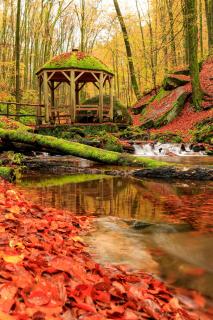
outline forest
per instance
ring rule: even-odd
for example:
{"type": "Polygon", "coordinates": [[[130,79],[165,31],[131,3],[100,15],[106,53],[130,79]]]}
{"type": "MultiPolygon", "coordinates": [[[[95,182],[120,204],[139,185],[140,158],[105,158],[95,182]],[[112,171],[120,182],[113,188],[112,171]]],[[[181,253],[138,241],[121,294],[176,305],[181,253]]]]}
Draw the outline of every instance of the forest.
{"type": "Polygon", "coordinates": [[[210,320],[213,316],[212,300],[213,296],[212,220],[213,140],[213,0],[0,0],[0,267],[0,320],[141,320],[210,320]]]}

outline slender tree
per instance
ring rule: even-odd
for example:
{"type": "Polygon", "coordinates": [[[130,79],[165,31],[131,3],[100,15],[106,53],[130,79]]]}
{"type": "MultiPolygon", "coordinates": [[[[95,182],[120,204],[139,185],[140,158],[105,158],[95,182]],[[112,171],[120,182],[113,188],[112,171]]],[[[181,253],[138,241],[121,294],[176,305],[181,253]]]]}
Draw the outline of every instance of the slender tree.
{"type": "Polygon", "coordinates": [[[141,98],[141,94],[136,77],[134,65],[133,60],[132,52],[131,48],[128,34],[126,26],[121,12],[119,4],[117,0],[113,0],[115,9],[117,14],[118,19],[121,27],[122,32],[125,45],[128,62],[130,72],[131,80],[131,84],[133,88],[135,95],[138,100],[141,98]]]}
{"type": "Polygon", "coordinates": [[[173,8],[173,0],[166,0],[166,3],[168,12],[170,27],[170,38],[171,52],[172,56],[171,58],[172,64],[173,66],[177,65],[176,48],[175,40],[174,25],[173,8]]]}
{"type": "MultiPolygon", "coordinates": [[[[21,7],[21,0],[17,0],[17,4],[16,21],[16,28],[15,45],[15,49],[16,67],[15,69],[16,73],[16,102],[19,103],[20,101],[20,25],[21,7]]],[[[16,106],[16,114],[19,114],[20,110],[20,106],[16,106]]]]}
{"type": "Polygon", "coordinates": [[[213,55],[213,0],[205,0],[205,6],[206,16],[208,32],[208,43],[209,55],[213,55]]]}
{"type": "Polygon", "coordinates": [[[185,8],[186,12],[185,16],[186,22],[188,26],[188,33],[187,38],[190,55],[189,53],[189,65],[190,73],[192,84],[192,96],[194,108],[199,111],[202,98],[202,93],[200,85],[199,73],[198,54],[198,37],[197,14],[197,0],[185,0],[185,8]]]}

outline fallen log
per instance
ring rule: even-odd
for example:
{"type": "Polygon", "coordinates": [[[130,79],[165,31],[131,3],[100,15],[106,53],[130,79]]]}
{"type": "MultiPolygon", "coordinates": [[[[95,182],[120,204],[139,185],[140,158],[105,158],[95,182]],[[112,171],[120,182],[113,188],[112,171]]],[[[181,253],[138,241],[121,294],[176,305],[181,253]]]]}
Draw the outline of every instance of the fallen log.
{"type": "Polygon", "coordinates": [[[53,150],[59,154],[63,154],[70,155],[106,164],[117,165],[124,165],[139,166],[153,168],[168,165],[167,163],[155,160],[117,152],[109,151],[86,145],[75,142],[71,142],[66,140],[50,136],[46,136],[18,130],[8,130],[0,128],[0,138],[3,143],[22,143],[27,144],[32,146],[32,150],[35,147],[38,151],[38,148],[45,148],[48,150],[53,150]]]}

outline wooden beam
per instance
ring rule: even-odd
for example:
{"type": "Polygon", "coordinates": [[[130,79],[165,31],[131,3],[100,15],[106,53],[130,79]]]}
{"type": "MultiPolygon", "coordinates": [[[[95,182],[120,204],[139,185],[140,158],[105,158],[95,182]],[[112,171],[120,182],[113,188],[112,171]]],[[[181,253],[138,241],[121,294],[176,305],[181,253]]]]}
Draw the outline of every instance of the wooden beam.
{"type": "Polygon", "coordinates": [[[43,84],[44,82],[44,98],[45,114],[45,119],[46,123],[50,124],[49,123],[49,119],[50,115],[48,96],[48,80],[47,73],[48,72],[44,71],[43,84]]]}
{"type": "MultiPolygon", "coordinates": [[[[93,71],[92,73],[91,71],[91,73],[98,83],[100,82],[100,80],[93,71]]],[[[103,76],[103,72],[101,72],[100,75],[101,77],[101,73],[103,76]]]]}
{"type": "Polygon", "coordinates": [[[76,78],[75,76],[75,81],[77,81],[85,72],[86,71],[82,71],[76,78]]]}
{"type": "Polygon", "coordinates": [[[109,78],[110,93],[110,107],[109,116],[111,121],[113,121],[113,106],[114,108],[113,99],[113,92],[114,94],[113,89],[113,78],[112,76],[110,80],[109,78]]]}
{"type": "Polygon", "coordinates": [[[93,83],[98,90],[99,90],[99,86],[94,82],[93,83]]]}
{"type": "Polygon", "coordinates": [[[71,120],[74,124],[75,123],[76,117],[76,104],[75,87],[75,71],[73,70],[71,70],[70,75],[70,110],[71,120]]]}
{"type": "Polygon", "coordinates": [[[103,122],[103,108],[104,104],[103,89],[104,78],[103,77],[103,73],[102,71],[100,75],[99,88],[99,113],[98,111],[99,117],[99,122],[103,122]]]}
{"type": "Polygon", "coordinates": [[[53,77],[56,72],[57,71],[53,71],[53,73],[52,71],[49,77],[48,76],[48,81],[50,81],[52,77],[53,77]]]}
{"type": "Polygon", "coordinates": [[[78,88],[79,93],[80,92],[82,88],[86,85],[86,82],[82,82],[84,83],[78,88]]]}
{"type": "MultiPolygon", "coordinates": [[[[41,116],[42,114],[40,105],[36,110],[36,123],[37,125],[41,125],[42,124],[42,120],[41,116]]],[[[43,80],[42,77],[40,77],[38,78],[39,86],[39,103],[41,106],[42,102],[42,91],[41,89],[43,88],[41,88],[43,80]]]]}
{"type": "Polygon", "coordinates": [[[60,86],[61,82],[59,82],[55,85],[54,90],[55,90],[60,86]]]}
{"type": "Polygon", "coordinates": [[[54,92],[54,81],[51,81],[50,90],[51,88],[51,108],[55,106],[55,102],[54,99],[55,101],[54,92]]]}
{"type": "MultiPolygon", "coordinates": [[[[65,73],[67,72],[61,71],[62,74],[66,77],[68,81],[71,81],[71,78],[65,73]]],[[[71,70],[70,72],[71,74],[73,70],[71,70]]]]}

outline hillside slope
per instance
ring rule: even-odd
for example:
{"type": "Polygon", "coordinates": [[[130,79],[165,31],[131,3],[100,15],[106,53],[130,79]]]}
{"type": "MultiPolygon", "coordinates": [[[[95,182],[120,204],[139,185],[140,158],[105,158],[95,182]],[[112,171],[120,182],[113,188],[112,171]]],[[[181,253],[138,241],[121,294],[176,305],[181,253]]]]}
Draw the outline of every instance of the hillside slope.
{"type": "Polygon", "coordinates": [[[191,94],[192,90],[189,76],[187,74],[186,76],[187,70],[176,70],[173,74],[169,74],[164,80],[161,88],[157,90],[157,95],[153,90],[147,94],[131,108],[131,114],[133,119],[133,123],[135,126],[139,126],[143,129],[148,129],[152,132],[163,133],[168,131],[180,134],[184,140],[189,140],[191,136],[191,132],[198,123],[208,118],[213,118],[213,58],[210,58],[203,63],[200,73],[201,86],[204,94],[204,96],[201,108],[202,108],[199,112],[195,112],[191,100],[191,94]]]}

